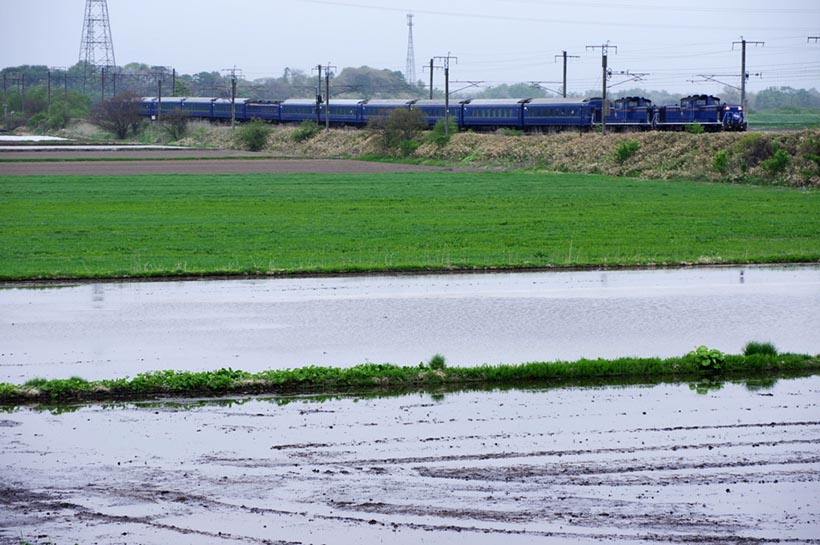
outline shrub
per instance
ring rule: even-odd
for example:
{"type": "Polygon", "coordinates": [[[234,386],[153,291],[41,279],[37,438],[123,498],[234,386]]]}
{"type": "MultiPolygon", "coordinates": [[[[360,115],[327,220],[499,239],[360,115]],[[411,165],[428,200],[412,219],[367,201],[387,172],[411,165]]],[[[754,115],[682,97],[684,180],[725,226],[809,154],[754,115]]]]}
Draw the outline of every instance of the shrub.
{"type": "Polygon", "coordinates": [[[448,143],[452,135],[453,134],[458,132],[458,125],[454,120],[450,119],[449,134],[445,133],[446,122],[442,119],[437,122],[426,138],[427,142],[442,147],[448,143]]]}
{"type": "Polygon", "coordinates": [[[162,116],[160,124],[163,131],[173,140],[178,140],[186,136],[188,129],[188,123],[190,119],[190,112],[181,110],[174,110],[162,116]]]}
{"type": "Polygon", "coordinates": [[[90,115],[90,121],[104,130],[112,133],[118,139],[124,139],[130,134],[136,134],[143,121],[140,110],[140,100],[135,94],[125,93],[100,102],[95,105],[90,115]]]}
{"type": "Polygon", "coordinates": [[[777,149],[771,158],[764,160],[760,163],[761,168],[770,175],[775,176],[784,172],[791,162],[791,157],[785,150],[777,149]]]}
{"type": "Polygon", "coordinates": [[[420,145],[420,143],[414,140],[405,140],[401,142],[400,147],[401,154],[406,157],[414,154],[420,145]]]}
{"type": "Polygon", "coordinates": [[[301,123],[295,132],[291,136],[292,140],[296,142],[301,142],[312,139],[319,133],[321,129],[314,121],[306,120],[301,123]]]}
{"type": "Polygon", "coordinates": [[[712,169],[721,174],[721,175],[725,175],[728,169],[728,153],[725,149],[715,154],[712,160],[712,169]]]}
{"type": "Polygon", "coordinates": [[[690,355],[702,370],[711,371],[717,371],[721,369],[721,365],[725,359],[725,354],[717,349],[710,349],[703,345],[698,347],[695,351],[691,352],[690,355]]]}
{"type": "Polygon", "coordinates": [[[749,341],[744,347],[743,352],[744,356],[759,355],[776,356],[779,352],[771,342],[763,342],[749,341]]]}
{"type": "Polygon", "coordinates": [[[414,141],[426,126],[424,115],[420,110],[400,109],[394,109],[387,116],[375,118],[368,123],[368,130],[375,135],[381,148],[385,150],[399,150],[407,156],[405,142],[414,141]]]}
{"type": "Polygon", "coordinates": [[[635,154],[640,148],[640,143],[636,141],[625,141],[620,143],[616,146],[615,153],[615,159],[620,163],[624,162],[635,154]]]}
{"type": "Polygon", "coordinates": [[[704,134],[705,130],[704,126],[697,122],[693,122],[695,123],[686,126],[686,132],[693,134],[704,134]]]}
{"type": "Polygon", "coordinates": [[[237,133],[237,140],[243,149],[254,152],[262,150],[267,144],[268,137],[270,133],[270,126],[266,123],[260,120],[254,120],[241,127],[237,133]]]}

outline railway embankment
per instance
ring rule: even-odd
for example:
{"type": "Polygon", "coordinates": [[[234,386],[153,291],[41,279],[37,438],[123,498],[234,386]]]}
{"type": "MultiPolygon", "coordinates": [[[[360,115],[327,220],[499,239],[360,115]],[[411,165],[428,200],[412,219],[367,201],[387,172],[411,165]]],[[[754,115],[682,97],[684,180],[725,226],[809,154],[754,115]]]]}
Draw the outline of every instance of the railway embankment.
{"type": "MultiPolygon", "coordinates": [[[[788,132],[708,133],[697,134],[660,132],[601,134],[571,132],[537,135],[462,132],[451,136],[449,140],[434,142],[424,134],[413,145],[394,150],[385,150],[378,136],[367,130],[339,129],[318,132],[315,136],[299,141],[293,138],[296,127],[275,127],[270,133],[264,151],[281,156],[312,158],[334,157],[380,159],[504,169],[527,169],[588,174],[600,174],[669,180],[680,179],[711,182],[744,183],[806,187],[820,187],[820,131],[814,129],[788,132]]],[[[231,148],[241,147],[231,137],[230,128],[201,125],[178,143],[186,145],[231,148]]]]}

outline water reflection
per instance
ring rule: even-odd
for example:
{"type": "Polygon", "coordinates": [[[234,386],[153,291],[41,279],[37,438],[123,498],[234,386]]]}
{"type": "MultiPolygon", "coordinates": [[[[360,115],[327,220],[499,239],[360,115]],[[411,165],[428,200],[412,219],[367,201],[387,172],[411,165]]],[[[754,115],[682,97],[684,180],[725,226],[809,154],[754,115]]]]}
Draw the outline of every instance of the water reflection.
{"type": "Polygon", "coordinates": [[[174,411],[193,411],[198,409],[219,407],[226,408],[240,407],[249,403],[260,403],[283,407],[294,404],[319,404],[343,400],[358,401],[403,398],[427,398],[435,404],[442,404],[451,396],[475,392],[502,393],[545,393],[561,389],[649,389],[663,385],[688,384],[688,389],[699,396],[719,392],[728,384],[742,385],[750,392],[763,392],[772,390],[781,381],[801,380],[810,377],[817,377],[818,373],[804,372],[795,372],[769,376],[753,375],[729,378],[714,376],[703,377],[695,381],[683,382],[667,377],[621,377],[578,379],[564,379],[494,384],[454,386],[443,385],[415,390],[376,390],[372,391],[329,394],[264,395],[258,396],[207,398],[184,400],[160,400],[70,404],[52,404],[0,406],[0,413],[13,413],[21,411],[48,412],[54,415],[72,413],[88,409],[116,410],[131,409],[174,411]]]}

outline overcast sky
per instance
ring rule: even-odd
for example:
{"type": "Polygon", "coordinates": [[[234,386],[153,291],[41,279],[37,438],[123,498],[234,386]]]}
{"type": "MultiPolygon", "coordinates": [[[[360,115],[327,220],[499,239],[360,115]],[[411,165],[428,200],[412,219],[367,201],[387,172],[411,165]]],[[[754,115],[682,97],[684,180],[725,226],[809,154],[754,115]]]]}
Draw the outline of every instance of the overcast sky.
{"type": "MultiPolygon", "coordinates": [[[[581,57],[569,61],[569,90],[583,91],[600,86],[600,50],[588,51],[585,46],[607,43],[619,47],[610,51],[609,66],[616,71],[648,73],[643,82],[622,85],[682,91],[721,92],[720,83],[687,83],[701,75],[716,75],[719,81],[740,85],[740,49],[731,42],[745,39],[766,42],[764,47],[748,47],[747,70],[763,75],[748,82],[750,91],[776,86],[820,88],[820,43],[807,43],[808,36],[820,36],[820,4],[815,0],[690,0],[682,1],[610,0],[407,0],[400,2],[381,0],[107,0],[117,65],[138,62],[175,67],[181,73],[219,70],[235,66],[249,79],[281,75],[286,67],[308,71],[318,63],[345,66],[367,66],[405,71],[408,38],[406,13],[414,13],[415,66],[418,78],[427,81],[428,73],[421,68],[433,56],[453,55],[450,80],[484,81],[485,86],[533,80],[556,82],[545,86],[558,89],[562,65],[553,58],[564,50],[581,57]]],[[[28,64],[71,66],[79,57],[85,0],[0,0],[0,67],[28,64]]],[[[613,84],[625,78],[614,75],[613,84]]]]}

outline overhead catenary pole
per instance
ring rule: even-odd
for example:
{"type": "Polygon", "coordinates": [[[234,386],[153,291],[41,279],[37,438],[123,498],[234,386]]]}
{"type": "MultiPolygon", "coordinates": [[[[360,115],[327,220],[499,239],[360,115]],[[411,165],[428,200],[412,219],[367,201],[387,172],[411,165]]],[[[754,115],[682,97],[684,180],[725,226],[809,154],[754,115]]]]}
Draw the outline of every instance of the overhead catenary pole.
{"type": "Polygon", "coordinates": [[[609,48],[614,48],[617,54],[618,46],[610,45],[608,41],[606,44],[591,46],[586,46],[587,50],[601,49],[602,59],[602,97],[601,120],[602,135],[606,135],[606,118],[609,113],[609,105],[607,101],[607,88],[608,66],[608,52],[609,48]]]}
{"type": "Polygon", "coordinates": [[[105,83],[106,71],[106,67],[102,67],[101,70],[101,100],[105,101],[105,83]]]}
{"type": "Polygon", "coordinates": [[[807,43],[813,42],[817,43],[820,42],[820,36],[809,36],[807,40],[807,43]]]}
{"type": "Polygon", "coordinates": [[[160,122],[161,116],[162,93],[162,81],[161,77],[157,79],[158,88],[157,113],[156,117],[156,121],[160,122]]]}
{"type": "Polygon", "coordinates": [[[430,74],[430,82],[429,97],[431,101],[433,99],[434,79],[434,59],[430,58],[430,69],[429,67],[430,74]]]}
{"type": "Polygon", "coordinates": [[[567,98],[567,60],[570,58],[580,58],[579,56],[569,55],[568,56],[567,51],[562,51],[562,55],[554,55],[555,59],[559,58],[559,57],[563,58],[563,79],[562,94],[563,98],[567,98]]]}
{"type": "Polygon", "coordinates": [[[747,41],[741,35],[741,40],[733,42],[732,46],[733,50],[737,44],[741,45],[741,107],[744,112],[744,116],[747,110],[746,89],[746,81],[748,80],[749,76],[746,69],[746,48],[747,44],[758,45],[764,46],[766,42],[758,41],[747,41]]]}
{"type": "Polygon", "coordinates": [[[235,65],[232,69],[224,69],[223,72],[229,72],[231,76],[231,130],[235,132],[236,124],[236,109],[237,79],[237,73],[240,73],[241,77],[241,69],[237,69],[235,65]]]}
{"type": "Polygon", "coordinates": [[[316,89],[316,104],[315,111],[316,123],[318,126],[321,122],[320,113],[320,109],[322,101],[322,76],[323,66],[319,63],[316,68],[318,72],[318,81],[316,89]]]}
{"type": "Polygon", "coordinates": [[[449,68],[450,60],[452,59],[458,62],[458,58],[453,56],[448,52],[447,56],[434,57],[434,59],[439,59],[443,61],[443,65],[445,78],[445,135],[449,135],[449,121],[450,117],[449,104],[449,68]]]}

